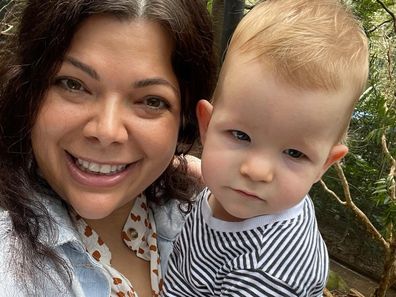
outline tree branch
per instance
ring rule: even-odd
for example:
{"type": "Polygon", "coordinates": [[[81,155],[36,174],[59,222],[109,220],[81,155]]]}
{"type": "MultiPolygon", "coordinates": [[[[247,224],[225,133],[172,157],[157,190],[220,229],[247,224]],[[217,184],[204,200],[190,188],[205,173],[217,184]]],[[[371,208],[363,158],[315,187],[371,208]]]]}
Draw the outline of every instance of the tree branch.
{"type": "Polygon", "coordinates": [[[387,249],[389,249],[389,244],[375,227],[371,222],[364,212],[359,209],[355,204],[352,199],[350,192],[348,183],[343,171],[343,170],[339,162],[338,162],[334,164],[334,166],[340,179],[343,186],[345,198],[346,203],[348,208],[349,208],[354,212],[357,217],[366,227],[370,234],[380,242],[381,242],[383,246],[387,249]]]}
{"type": "Polygon", "coordinates": [[[396,17],[394,13],[380,0],[377,0],[377,4],[378,2],[383,8],[391,17],[393,21],[393,24],[394,30],[396,33],[396,17]]]}
{"type": "Polygon", "coordinates": [[[391,154],[388,148],[388,147],[385,134],[384,133],[381,137],[381,142],[383,150],[385,154],[391,161],[391,166],[389,171],[388,178],[391,182],[391,187],[390,185],[389,191],[390,197],[392,201],[396,201],[396,192],[395,177],[396,165],[396,161],[391,154]]]}
{"type": "Polygon", "coordinates": [[[320,182],[325,191],[335,198],[339,203],[345,206],[348,204],[346,202],[341,200],[337,194],[335,192],[328,188],[324,181],[321,178],[320,182]]]}
{"type": "Polygon", "coordinates": [[[371,34],[372,33],[378,29],[382,26],[388,23],[393,21],[394,20],[390,19],[388,20],[387,20],[378,25],[371,29],[366,32],[367,34],[371,34]]]}
{"type": "Polygon", "coordinates": [[[386,250],[389,250],[390,245],[381,234],[375,227],[371,222],[367,216],[356,206],[352,200],[350,192],[348,183],[341,166],[339,162],[338,162],[333,165],[335,169],[343,187],[345,202],[340,199],[333,191],[329,190],[325,184],[321,179],[321,183],[325,190],[338,200],[342,204],[351,209],[355,215],[363,224],[371,235],[383,245],[386,250]]]}

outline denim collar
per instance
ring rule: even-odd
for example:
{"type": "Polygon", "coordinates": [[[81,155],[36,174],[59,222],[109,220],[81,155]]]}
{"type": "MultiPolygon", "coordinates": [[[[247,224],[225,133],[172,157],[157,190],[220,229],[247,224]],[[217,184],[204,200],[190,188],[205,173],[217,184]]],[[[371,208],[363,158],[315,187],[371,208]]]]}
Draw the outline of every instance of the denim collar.
{"type": "Polygon", "coordinates": [[[44,234],[40,237],[40,241],[45,242],[51,246],[61,246],[70,243],[77,248],[83,249],[83,245],[80,236],[71,219],[67,205],[58,197],[53,197],[45,195],[37,195],[37,199],[44,205],[54,222],[52,230],[56,232],[51,232],[44,234]]]}

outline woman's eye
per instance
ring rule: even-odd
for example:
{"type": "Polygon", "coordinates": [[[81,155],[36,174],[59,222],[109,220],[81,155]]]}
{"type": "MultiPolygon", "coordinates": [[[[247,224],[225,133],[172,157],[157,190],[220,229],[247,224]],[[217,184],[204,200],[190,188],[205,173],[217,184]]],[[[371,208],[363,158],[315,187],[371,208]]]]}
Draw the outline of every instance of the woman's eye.
{"type": "Polygon", "coordinates": [[[155,97],[144,98],[144,104],[148,107],[152,109],[158,109],[158,110],[167,108],[169,107],[169,103],[168,105],[167,102],[162,99],[155,97]]]}
{"type": "Polygon", "coordinates": [[[60,86],[66,90],[74,92],[79,91],[84,91],[86,90],[82,83],[77,80],[69,78],[59,78],[55,80],[55,83],[60,86]]]}
{"type": "Polygon", "coordinates": [[[231,133],[233,136],[235,138],[242,141],[249,141],[249,143],[251,139],[250,138],[247,134],[241,131],[236,130],[232,130],[231,133]]]}
{"type": "Polygon", "coordinates": [[[305,156],[303,153],[297,150],[293,149],[287,149],[283,151],[285,152],[284,153],[289,156],[296,159],[299,159],[305,156]]]}

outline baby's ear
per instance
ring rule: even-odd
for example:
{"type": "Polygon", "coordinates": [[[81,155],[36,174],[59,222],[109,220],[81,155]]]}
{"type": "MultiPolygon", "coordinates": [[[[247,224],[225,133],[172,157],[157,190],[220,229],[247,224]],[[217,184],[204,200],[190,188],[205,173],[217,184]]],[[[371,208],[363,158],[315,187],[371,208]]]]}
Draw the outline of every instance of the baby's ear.
{"type": "Polygon", "coordinates": [[[208,101],[203,99],[197,103],[196,110],[196,115],[198,120],[201,143],[204,144],[207,130],[208,128],[212,113],[213,109],[213,108],[212,104],[208,101]]]}
{"type": "Polygon", "coordinates": [[[323,166],[321,173],[317,180],[318,181],[320,180],[322,176],[328,169],[331,166],[338,161],[340,161],[348,152],[348,147],[342,144],[335,144],[330,151],[327,159],[324,165],[323,166]]]}

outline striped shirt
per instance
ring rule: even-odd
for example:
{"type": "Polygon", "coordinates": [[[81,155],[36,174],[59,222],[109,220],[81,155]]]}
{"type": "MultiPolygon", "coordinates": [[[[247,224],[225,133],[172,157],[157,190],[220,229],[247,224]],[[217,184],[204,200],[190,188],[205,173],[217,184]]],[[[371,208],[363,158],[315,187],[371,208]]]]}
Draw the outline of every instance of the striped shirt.
{"type": "Polygon", "coordinates": [[[200,195],[197,203],[188,218],[176,242],[170,259],[162,296],[189,296],[193,297],[206,296],[297,296],[301,297],[321,296],[327,280],[329,262],[326,246],[318,230],[312,200],[307,196],[297,205],[279,214],[261,216],[245,220],[241,222],[225,222],[213,217],[207,200],[210,194],[209,190],[205,189],[200,195]]]}

